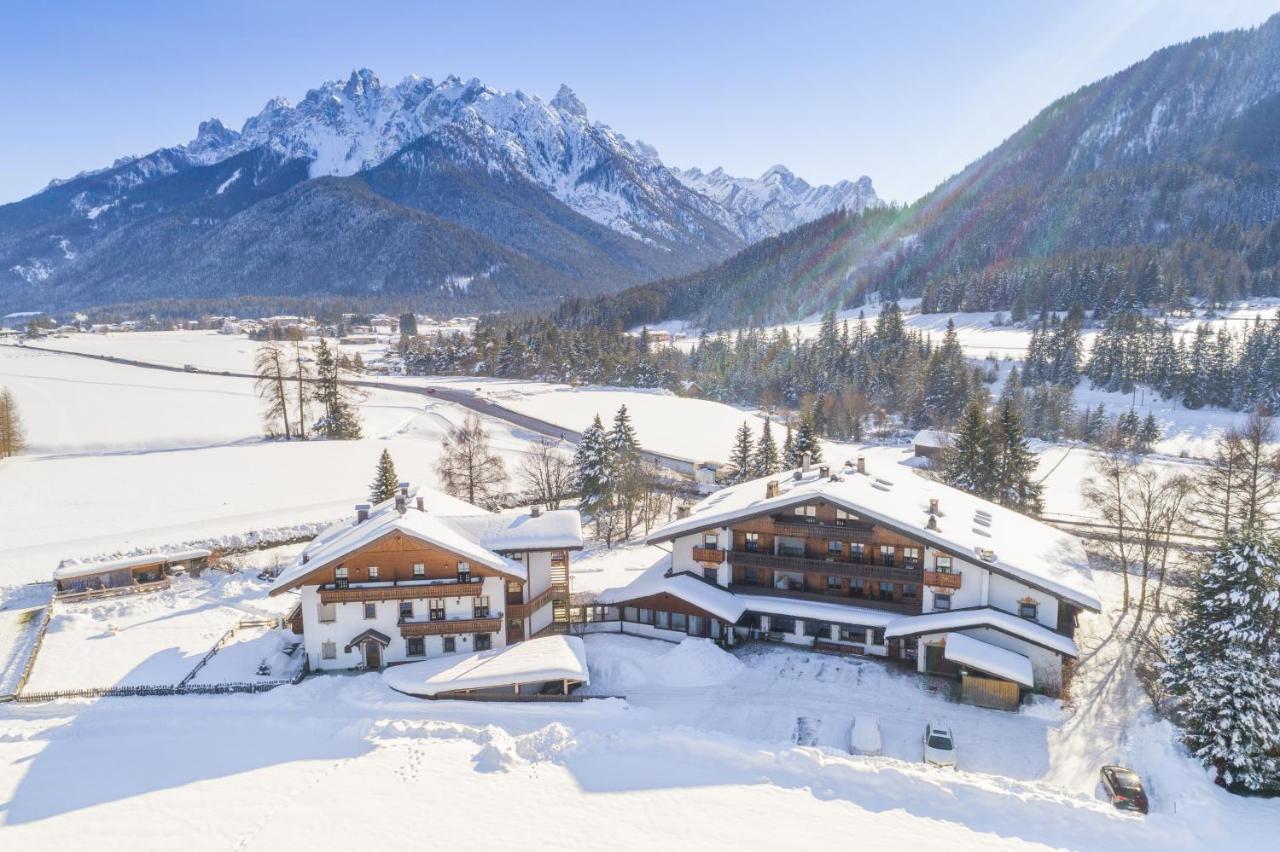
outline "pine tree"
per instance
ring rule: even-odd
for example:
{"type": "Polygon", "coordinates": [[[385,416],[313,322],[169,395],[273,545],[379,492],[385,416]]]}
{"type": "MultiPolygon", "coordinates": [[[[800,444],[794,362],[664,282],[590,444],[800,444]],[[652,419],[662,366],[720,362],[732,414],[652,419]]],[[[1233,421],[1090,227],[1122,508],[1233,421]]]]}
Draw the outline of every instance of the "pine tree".
{"type": "Polygon", "coordinates": [[[757,444],[753,461],[753,475],[757,477],[769,476],[778,473],[781,469],[781,461],[779,455],[779,451],[772,435],[770,418],[766,417],[764,421],[760,438],[757,444]]]}
{"type": "Polygon", "coordinates": [[[985,498],[991,497],[994,492],[994,465],[995,449],[982,407],[975,401],[967,406],[960,421],[954,444],[945,452],[943,478],[948,484],[985,498]]]}
{"type": "Polygon", "coordinates": [[[784,468],[791,469],[799,467],[800,461],[793,438],[791,422],[788,418],[786,428],[784,442],[782,452],[782,461],[784,468]]]}
{"type": "Polygon", "coordinates": [[[793,445],[793,450],[797,459],[797,465],[803,464],[805,454],[808,454],[809,463],[818,463],[822,461],[821,447],[817,436],[812,413],[801,417],[793,445]]]}
{"type": "Polygon", "coordinates": [[[321,339],[316,349],[316,380],[313,391],[313,399],[320,406],[322,413],[313,425],[316,434],[329,439],[352,440],[361,438],[361,428],[356,409],[351,399],[354,395],[353,388],[341,382],[339,366],[325,339],[321,339]]]}
{"type": "Polygon", "coordinates": [[[580,510],[586,517],[593,517],[610,503],[609,476],[610,461],[606,433],[600,418],[597,414],[592,423],[583,433],[576,450],[573,463],[575,487],[580,497],[580,510]]]}
{"type": "Polygon", "coordinates": [[[1280,790],[1280,660],[1275,649],[1280,621],[1280,594],[1276,580],[1280,564],[1280,547],[1254,528],[1225,539],[1202,564],[1175,615],[1160,682],[1176,702],[1175,718],[1193,755],[1216,770],[1219,782],[1231,788],[1251,791],[1280,790]]]}
{"type": "Polygon", "coordinates": [[[1029,449],[1019,410],[1007,399],[998,406],[995,418],[995,462],[992,472],[994,499],[1000,504],[1024,513],[1039,514],[1043,507],[1042,497],[1043,485],[1033,479],[1039,460],[1029,449]]]}
{"type": "Polygon", "coordinates": [[[1161,431],[1153,413],[1148,413],[1137,433],[1134,440],[1135,451],[1143,454],[1151,452],[1155,443],[1161,438],[1161,431]]]}
{"type": "Polygon", "coordinates": [[[384,449],[381,454],[378,463],[375,478],[371,485],[370,500],[375,505],[381,503],[394,497],[399,486],[399,482],[392,459],[388,450],[384,449]]]}
{"type": "Polygon", "coordinates": [[[503,459],[491,450],[486,430],[476,414],[470,413],[461,425],[451,428],[446,435],[437,465],[437,475],[445,492],[474,505],[492,510],[500,507],[506,496],[507,476],[503,459]]]}
{"type": "Polygon", "coordinates": [[[736,433],[734,443],[730,453],[729,462],[733,470],[731,477],[731,482],[742,482],[752,477],[753,439],[750,427],[744,421],[736,433]]]}
{"type": "Polygon", "coordinates": [[[636,508],[643,485],[642,462],[639,444],[625,404],[619,407],[607,436],[608,458],[608,481],[613,506],[621,513],[623,538],[629,537],[634,526],[636,508]]]}

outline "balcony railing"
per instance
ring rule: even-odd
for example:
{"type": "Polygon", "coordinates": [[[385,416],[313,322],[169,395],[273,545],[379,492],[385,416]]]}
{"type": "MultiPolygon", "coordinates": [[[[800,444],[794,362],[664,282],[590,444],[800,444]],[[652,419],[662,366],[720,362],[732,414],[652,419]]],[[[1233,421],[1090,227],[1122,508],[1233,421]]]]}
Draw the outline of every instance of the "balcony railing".
{"type": "Polygon", "coordinates": [[[774,520],[773,529],[775,534],[829,539],[845,541],[870,542],[873,536],[874,525],[853,521],[842,524],[826,522],[808,522],[789,520],[774,520]]]}
{"type": "Polygon", "coordinates": [[[474,578],[468,582],[444,581],[389,581],[377,584],[355,585],[339,588],[332,584],[326,584],[318,587],[321,603],[362,602],[395,599],[399,600],[470,596],[480,594],[482,590],[482,578],[474,578]]]}
{"type": "Polygon", "coordinates": [[[931,571],[926,571],[924,574],[924,583],[927,585],[950,589],[958,589],[961,587],[962,575],[958,573],[931,571]]]}
{"type": "Polygon", "coordinates": [[[549,587],[531,600],[528,604],[508,604],[506,608],[508,618],[527,618],[554,599],[558,590],[553,587],[549,587]]]}
{"type": "Polygon", "coordinates": [[[725,558],[725,551],[718,548],[698,547],[694,547],[692,550],[693,559],[698,562],[719,564],[723,562],[725,558]]]}
{"type": "Polygon", "coordinates": [[[436,635],[450,635],[468,633],[491,633],[500,631],[502,624],[501,616],[489,618],[447,619],[416,621],[403,620],[398,623],[402,638],[436,635]]]}
{"type": "Polygon", "coordinates": [[[730,557],[734,566],[759,567],[769,569],[808,572],[831,575],[873,579],[895,580],[901,582],[921,582],[922,574],[918,567],[890,567],[865,563],[857,563],[844,559],[818,559],[734,550],[730,557]]]}

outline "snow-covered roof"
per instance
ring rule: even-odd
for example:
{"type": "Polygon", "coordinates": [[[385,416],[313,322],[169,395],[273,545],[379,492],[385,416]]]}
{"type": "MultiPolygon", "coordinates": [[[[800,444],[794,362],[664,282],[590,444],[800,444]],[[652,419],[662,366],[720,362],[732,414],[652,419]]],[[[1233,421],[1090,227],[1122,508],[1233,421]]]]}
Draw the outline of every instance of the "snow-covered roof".
{"type": "Polygon", "coordinates": [[[276,579],[271,592],[275,594],[293,586],[310,572],[338,560],[392,532],[399,532],[456,554],[471,562],[524,580],[528,576],[525,566],[495,552],[583,547],[580,514],[572,509],[543,512],[536,517],[529,512],[515,511],[492,513],[447,495],[425,489],[409,489],[403,514],[392,499],[371,508],[365,521],[357,523],[354,518],[336,523],[318,535],[276,579]],[[423,498],[424,509],[416,508],[419,495],[423,498]]]}
{"type": "Polygon", "coordinates": [[[670,555],[661,558],[626,586],[609,588],[598,593],[595,598],[596,603],[609,604],[665,593],[670,594],[730,624],[736,623],[747,607],[741,598],[724,588],[684,573],[668,576],[666,572],[670,567],[670,555]]]}
{"type": "Polygon", "coordinates": [[[738,594],[737,599],[743,602],[749,611],[796,618],[884,628],[903,616],[896,613],[868,608],[804,599],[775,596],[738,594]]]}
{"type": "Polygon", "coordinates": [[[1074,658],[1078,656],[1077,646],[1070,637],[1057,633],[1031,620],[989,607],[981,607],[901,617],[886,629],[886,636],[895,637],[933,633],[940,633],[969,628],[989,627],[1074,658]]]}
{"type": "Polygon", "coordinates": [[[181,562],[204,558],[208,558],[212,554],[209,549],[193,549],[166,551],[94,562],[67,561],[58,566],[53,573],[54,579],[62,579],[106,573],[148,565],[181,562]]]}
{"type": "Polygon", "coordinates": [[[383,674],[384,681],[391,689],[411,695],[432,697],[442,693],[564,680],[589,683],[585,646],[581,638],[567,635],[552,635],[522,642],[502,648],[462,655],[450,655],[388,668],[383,674]]]}
{"type": "Polygon", "coordinates": [[[580,549],[583,545],[580,515],[575,509],[543,511],[537,517],[526,511],[506,512],[447,517],[445,521],[483,546],[496,551],[522,551],[556,549],[580,549]]]}
{"type": "Polygon", "coordinates": [[[1025,656],[1009,650],[995,646],[972,637],[957,633],[947,633],[945,637],[944,657],[949,660],[1034,689],[1033,669],[1029,659],[1025,656]]]}
{"type": "Polygon", "coordinates": [[[951,433],[938,430],[923,429],[917,432],[912,440],[913,445],[937,448],[942,449],[951,445],[953,441],[953,437],[951,433]]]}
{"type": "Polygon", "coordinates": [[[864,474],[847,465],[830,468],[835,475],[823,478],[815,466],[795,479],[793,473],[757,479],[719,490],[694,506],[689,515],[662,526],[647,537],[651,544],[710,527],[731,525],[734,521],[773,512],[820,499],[875,522],[880,523],[960,557],[1019,580],[1089,610],[1101,610],[1083,544],[1075,537],[1034,519],[896,466],[881,470],[869,464],[864,474]],[[930,500],[938,500],[937,529],[928,529],[930,500]],[[779,484],[777,497],[766,497],[766,483],[775,478],[779,484]]]}

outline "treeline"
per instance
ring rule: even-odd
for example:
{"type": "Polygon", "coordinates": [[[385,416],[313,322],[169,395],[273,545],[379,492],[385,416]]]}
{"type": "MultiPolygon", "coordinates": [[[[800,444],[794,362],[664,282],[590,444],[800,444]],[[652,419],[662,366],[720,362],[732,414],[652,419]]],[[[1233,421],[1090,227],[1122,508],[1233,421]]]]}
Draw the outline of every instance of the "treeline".
{"type": "Polygon", "coordinates": [[[322,337],[315,349],[315,359],[310,357],[300,341],[296,340],[289,344],[273,340],[266,341],[259,346],[255,356],[256,389],[264,404],[263,417],[268,437],[305,440],[311,437],[354,441],[362,436],[357,406],[361,391],[341,381],[341,366],[333,351],[322,337]]]}

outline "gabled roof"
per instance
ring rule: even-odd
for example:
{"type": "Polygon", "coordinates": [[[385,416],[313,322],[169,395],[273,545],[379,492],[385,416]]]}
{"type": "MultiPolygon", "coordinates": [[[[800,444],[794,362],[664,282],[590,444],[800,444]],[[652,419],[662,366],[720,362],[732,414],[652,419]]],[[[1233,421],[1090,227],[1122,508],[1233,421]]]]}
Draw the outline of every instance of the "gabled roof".
{"type": "Polygon", "coordinates": [[[580,549],[583,543],[579,513],[575,510],[559,510],[540,513],[536,518],[529,512],[515,511],[492,513],[447,495],[422,489],[411,489],[405,501],[405,512],[398,511],[394,498],[371,508],[367,520],[357,523],[355,518],[333,524],[311,541],[294,562],[281,573],[273,585],[270,594],[274,595],[300,584],[305,577],[390,534],[399,533],[457,555],[472,563],[521,580],[527,579],[527,571],[524,565],[500,555],[497,551],[521,551],[545,549],[580,549]],[[424,509],[417,509],[416,497],[423,497],[424,509]]]}
{"type": "Polygon", "coordinates": [[[110,572],[143,566],[195,560],[211,556],[211,550],[196,548],[192,549],[157,552],[109,560],[85,563],[72,560],[63,563],[54,570],[53,576],[57,580],[110,572]]]}
{"type": "Polygon", "coordinates": [[[383,674],[384,681],[392,690],[411,695],[431,697],[444,693],[566,680],[589,683],[589,675],[584,644],[580,636],[552,635],[522,642],[502,648],[462,655],[450,655],[388,668],[383,674]]]}
{"type": "Polygon", "coordinates": [[[670,594],[730,624],[736,623],[747,608],[743,600],[724,588],[682,573],[668,576],[667,572],[671,566],[671,558],[666,554],[626,586],[605,589],[595,596],[595,602],[602,604],[611,604],[665,593],[670,594]]]}
{"type": "Polygon", "coordinates": [[[1032,664],[1026,656],[960,633],[948,633],[945,638],[944,657],[949,660],[1019,684],[1028,688],[1034,688],[1034,676],[1032,664]]]}
{"type": "Polygon", "coordinates": [[[974,563],[1027,584],[1088,610],[1100,611],[1085,548],[1077,538],[1034,519],[946,485],[921,477],[909,469],[881,462],[860,475],[850,466],[830,468],[835,475],[823,478],[817,469],[752,480],[717,491],[693,507],[690,514],[653,531],[646,540],[652,543],[786,509],[820,499],[974,563]],[[939,500],[935,530],[927,527],[931,499],[939,500]],[[766,497],[766,482],[778,479],[778,496],[766,497]]]}

